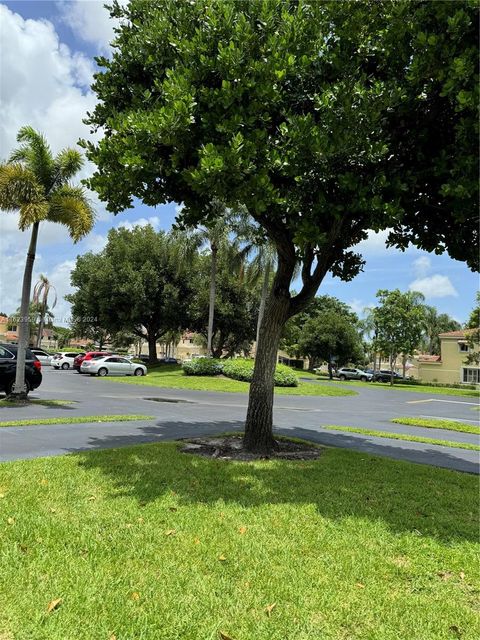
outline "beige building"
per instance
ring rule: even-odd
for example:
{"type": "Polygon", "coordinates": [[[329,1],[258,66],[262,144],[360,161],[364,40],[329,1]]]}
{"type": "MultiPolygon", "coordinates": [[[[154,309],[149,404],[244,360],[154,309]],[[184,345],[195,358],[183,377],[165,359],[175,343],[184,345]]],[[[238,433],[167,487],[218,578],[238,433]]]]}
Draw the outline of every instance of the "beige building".
{"type": "MultiPolygon", "coordinates": [[[[478,365],[474,364],[468,364],[465,362],[466,358],[471,351],[467,341],[467,336],[468,330],[459,330],[445,333],[439,334],[441,345],[441,356],[430,356],[420,355],[418,358],[418,376],[422,381],[429,382],[435,382],[447,384],[480,384],[480,370],[478,365]]],[[[479,352],[479,345],[475,345],[475,352],[479,352]]]]}

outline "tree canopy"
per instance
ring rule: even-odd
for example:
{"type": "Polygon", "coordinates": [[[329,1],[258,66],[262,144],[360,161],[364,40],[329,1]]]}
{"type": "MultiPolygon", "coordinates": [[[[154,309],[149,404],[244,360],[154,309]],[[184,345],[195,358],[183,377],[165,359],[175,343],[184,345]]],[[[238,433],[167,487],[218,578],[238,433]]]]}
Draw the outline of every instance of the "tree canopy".
{"type": "Polygon", "coordinates": [[[193,288],[193,265],[190,259],[190,244],[185,237],[156,231],[149,225],[145,227],[136,226],[131,231],[124,228],[110,230],[106,247],[99,255],[88,253],[78,258],[76,267],[72,272],[72,284],[78,290],[69,296],[74,317],[81,323],[82,314],[90,312],[94,315],[86,317],[87,330],[89,321],[93,337],[98,327],[113,334],[123,331],[131,332],[148,340],[150,361],[156,361],[156,341],[168,332],[188,328],[189,310],[193,288]]]}
{"type": "Polygon", "coordinates": [[[466,261],[471,268],[478,268],[478,195],[477,126],[478,82],[476,62],[478,8],[474,2],[355,1],[207,0],[200,2],[130,0],[129,4],[112,3],[111,14],[119,19],[112,59],[100,58],[93,89],[100,100],[86,122],[104,134],[100,142],[82,142],[97,169],[88,183],[115,214],[132,205],[135,196],[150,206],[170,201],[182,202],[181,223],[197,225],[212,222],[219,210],[209,205],[215,197],[229,207],[243,206],[276,245],[277,268],[262,320],[246,426],[245,445],[263,451],[272,446],[273,376],[277,347],[285,321],[308,305],[328,271],[345,280],[353,279],[364,263],[352,248],[371,230],[391,229],[389,241],[402,248],[409,243],[466,261]],[[296,266],[300,265],[302,287],[295,296],[290,293],[296,266]]]}

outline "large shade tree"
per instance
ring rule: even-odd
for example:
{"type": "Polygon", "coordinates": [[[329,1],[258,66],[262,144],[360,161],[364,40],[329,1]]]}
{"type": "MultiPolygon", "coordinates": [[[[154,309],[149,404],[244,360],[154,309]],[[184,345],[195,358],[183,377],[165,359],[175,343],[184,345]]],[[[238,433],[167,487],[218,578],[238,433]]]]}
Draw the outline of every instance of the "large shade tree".
{"type": "Polygon", "coordinates": [[[11,397],[15,399],[25,399],[27,391],[25,380],[25,358],[29,337],[29,308],[33,270],[40,224],[47,221],[64,225],[73,241],[77,242],[91,231],[94,223],[94,212],[83,187],[71,185],[70,181],[81,168],[84,161],[80,152],[71,148],[65,148],[54,156],[44,136],[29,126],[21,127],[17,137],[20,146],[12,152],[7,162],[0,164],[0,209],[7,211],[19,211],[19,228],[23,231],[31,228],[31,233],[24,273],[21,295],[21,302],[18,326],[18,344],[16,377],[11,397]]]}
{"type": "Polygon", "coordinates": [[[149,359],[152,364],[157,360],[156,346],[158,341],[169,332],[188,328],[189,314],[194,288],[196,246],[187,236],[155,231],[151,225],[143,227],[137,226],[130,230],[123,228],[110,230],[106,247],[100,254],[88,253],[79,257],[70,278],[76,291],[68,296],[74,318],[81,318],[83,313],[92,312],[92,316],[85,319],[83,332],[80,320],[77,328],[85,335],[89,327],[93,331],[103,330],[112,335],[127,331],[147,341],[149,350],[149,359]]]}
{"type": "Polygon", "coordinates": [[[351,248],[366,237],[368,229],[392,229],[391,241],[401,247],[411,242],[430,251],[446,252],[477,267],[477,156],[476,5],[469,2],[352,2],[264,0],[209,0],[190,2],[131,0],[126,6],[115,1],[110,13],[120,19],[112,59],[101,58],[93,88],[100,101],[86,122],[104,134],[99,143],[84,142],[88,156],[98,167],[89,183],[115,214],[129,207],[136,196],[149,206],[169,201],[183,202],[182,220],[195,225],[212,220],[208,204],[214,196],[229,206],[243,205],[276,246],[277,266],[262,321],[243,441],[249,450],[267,451],[275,445],[272,432],[273,376],[278,346],[284,323],[309,303],[327,273],[350,281],[364,264],[351,248]],[[290,291],[295,267],[300,266],[302,287],[294,296],[290,291]]]}

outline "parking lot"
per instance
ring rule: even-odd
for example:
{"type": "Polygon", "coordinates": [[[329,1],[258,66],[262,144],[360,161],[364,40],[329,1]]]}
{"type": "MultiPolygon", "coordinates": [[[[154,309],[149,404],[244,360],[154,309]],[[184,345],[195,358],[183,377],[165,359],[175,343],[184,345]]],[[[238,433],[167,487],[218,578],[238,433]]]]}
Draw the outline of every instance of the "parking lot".
{"type": "MultiPolygon", "coordinates": [[[[202,434],[213,434],[241,429],[247,406],[247,394],[217,393],[122,384],[111,379],[101,379],[44,366],[42,386],[32,394],[32,398],[75,401],[67,406],[49,406],[32,405],[22,408],[1,408],[2,420],[44,417],[61,417],[115,414],[141,414],[153,416],[151,420],[125,423],[94,423],[71,425],[43,425],[24,427],[9,427],[0,429],[0,460],[56,455],[79,450],[122,446],[202,434]]],[[[461,442],[478,443],[478,437],[472,434],[391,424],[390,419],[402,416],[431,417],[461,420],[473,424],[478,420],[474,398],[427,394],[378,388],[366,384],[353,388],[359,395],[342,397],[296,396],[276,396],[274,418],[276,433],[310,439],[325,445],[345,447],[376,454],[472,472],[478,472],[478,452],[448,447],[385,439],[360,434],[326,431],[321,425],[337,425],[375,429],[461,442]]]]}

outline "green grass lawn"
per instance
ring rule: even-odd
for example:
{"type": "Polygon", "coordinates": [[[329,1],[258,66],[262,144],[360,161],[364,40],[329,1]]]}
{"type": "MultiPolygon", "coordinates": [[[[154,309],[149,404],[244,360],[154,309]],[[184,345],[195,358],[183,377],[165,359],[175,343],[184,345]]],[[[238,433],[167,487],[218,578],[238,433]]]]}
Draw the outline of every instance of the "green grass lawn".
{"type": "Polygon", "coordinates": [[[480,434],[480,426],[477,424],[470,424],[453,420],[439,419],[431,419],[411,417],[401,417],[390,420],[393,423],[430,428],[443,429],[453,431],[475,434],[480,434]]]}
{"type": "Polygon", "coordinates": [[[0,638],[19,640],[219,640],[221,632],[234,640],[373,640],[477,638],[478,554],[478,521],[477,478],[468,474],[327,448],[318,460],[305,462],[263,461],[247,464],[204,459],[178,453],[175,444],[167,443],[0,464],[0,638]],[[59,600],[57,607],[48,613],[49,604],[59,600]]]}
{"type": "MultiPolygon", "coordinates": [[[[148,367],[148,376],[140,377],[114,377],[102,379],[129,384],[157,386],[165,388],[172,388],[219,392],[249,393],[249,383],[234,380],[220,376],[185,376],[180,365],[160,365],[148,367]]],[[[329,385],[313,384],[306,382],[300,382],[298,387],[275,387],[275,394],[282,395],[339,396],[356,395],[356,391],[346,388],[342,389],[329,385]]],[[[302,374],[297,372],[298,376],[302,374]]]]}
{"type": "Polygon", "coordinates": [[[330,382],[335,384],[337,386],[345,385],[352,386],[366,386],[370,389],[379,389],[395,391],[406,391],[434,395],[445,395],[480,398],[480,390],[467,389],[448,387],[436,387],[418,384],[395,384],[392,386],[388,384],[375,382],[376,383],[366,383],[359,381],[347,381],[343,382],[338,380],[334,380],[330,382]]]}
{"type": "Polygon", "coordinates": [[[480,451],[480,445],[449,440],[445,440],[407,434],[402,434],[393,432],[370,429],[366,428],[335,425],[326,425],[321,427],[330,430],[349,432],[397,440],[416,442],[428,444],[445,446],[469,450],[480,451]]]}
{"type": "Polygon", "coordinates": [[[27,419],[4,421],[0,421],[0,428],[7,427],[44,425],[67,424],[95,423],[114,422],[122,422],[154,419],[154,416],[142,415],[94,415],[90,416],[80,416],[51,418],[45,417],[46,418],[27,419]]]}

